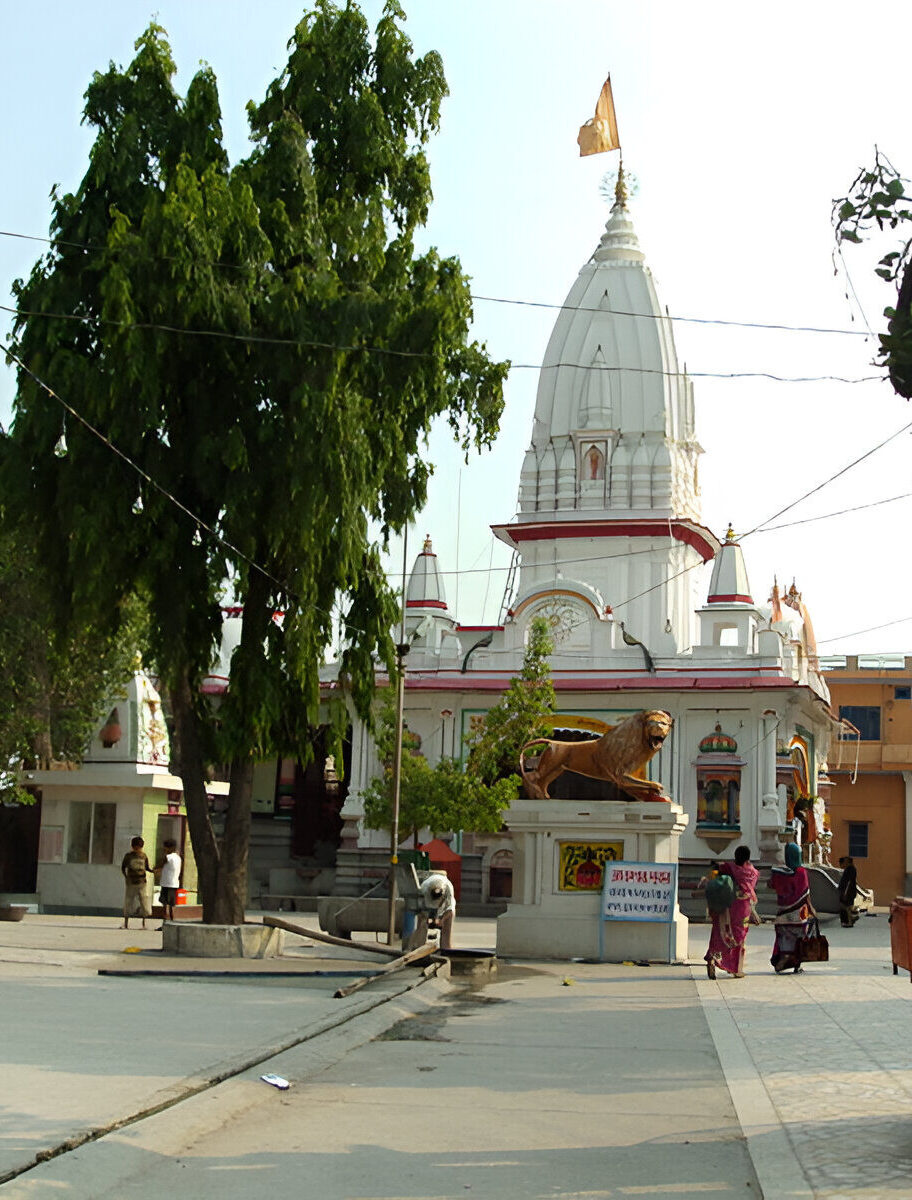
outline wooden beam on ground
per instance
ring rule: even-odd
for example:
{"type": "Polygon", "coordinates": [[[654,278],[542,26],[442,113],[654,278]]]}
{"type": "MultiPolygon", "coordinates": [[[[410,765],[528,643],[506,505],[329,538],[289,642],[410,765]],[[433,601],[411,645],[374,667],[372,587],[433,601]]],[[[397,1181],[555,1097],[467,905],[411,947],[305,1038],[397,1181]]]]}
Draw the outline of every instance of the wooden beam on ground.
{"type": "Polygon", "coordinates": [[[327,934],[319,930],[315,930],[271,916],[264,916],[261,922],[265,925],[277,928],[321,942],[346,948],[378,954],[382,956],[395,958],[401,952],[395,948],[379,944],[361,943],[327,934]]]}
{"type": "Polygon", "coordinates": [[[381,970],[370,976],[364,977],[345,987],[338,989],[334,994],[334,998],[344,998],[363,987],[377,980],[388,976],[422,959],[427,958],[436,953],[438,949],[436,942],[430,942],[395,959],[381,970]]]}

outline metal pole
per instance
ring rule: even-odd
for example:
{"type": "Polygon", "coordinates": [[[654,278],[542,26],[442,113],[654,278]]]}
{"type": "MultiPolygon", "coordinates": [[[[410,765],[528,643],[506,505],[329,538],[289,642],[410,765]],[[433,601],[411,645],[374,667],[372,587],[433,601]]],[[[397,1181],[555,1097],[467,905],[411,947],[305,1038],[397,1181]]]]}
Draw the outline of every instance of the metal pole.
{"type": "Polygon", "coordinates": [[[405,638],[407,567],[407,525],[403,537],[403,560],[400,641],[396,648],[397,652],[397,712],[392,785],[392,805],[390,843],[389,905],[388,924],[388,944],[392,945],[396,936],[397,869],[398,859],[399,819],[402,752],[402,739],[404,723],[404,660],[409,648],[405,638]]]}

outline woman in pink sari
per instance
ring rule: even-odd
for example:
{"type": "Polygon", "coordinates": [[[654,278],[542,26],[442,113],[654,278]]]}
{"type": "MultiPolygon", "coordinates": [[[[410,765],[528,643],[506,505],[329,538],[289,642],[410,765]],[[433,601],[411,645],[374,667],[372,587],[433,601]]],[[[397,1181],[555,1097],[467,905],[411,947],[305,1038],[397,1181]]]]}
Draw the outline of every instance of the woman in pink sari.
{"type": "Polygon", "coordinates": [[[808,873],[802,865],[800,848],[793,842],[785,846],[785,866],[772,868],[769,886],[775,890],[778,903],[776,919],[776,935],[771,962],[777,974],[790,969],[799,974],[802,970],[798,944],[800,939],[806,935],[808,921],[817,914],[811,904],[808,873]]]}
{"type": "Polygon", "coordinates": [[[705,956],[708,978],[715,979],[717,967],[737,978],[744,977],[744,945],[750,924],[753,923],[756,900],[756,885],[760,875],[750,862],[750,849],[742,845],[736,849],[733,862],[721,863],[718,873],[730,875],[734,881],[735,897],[730,906],[721,912],[712,914],[712,926],[709,946],[705,956]]]}

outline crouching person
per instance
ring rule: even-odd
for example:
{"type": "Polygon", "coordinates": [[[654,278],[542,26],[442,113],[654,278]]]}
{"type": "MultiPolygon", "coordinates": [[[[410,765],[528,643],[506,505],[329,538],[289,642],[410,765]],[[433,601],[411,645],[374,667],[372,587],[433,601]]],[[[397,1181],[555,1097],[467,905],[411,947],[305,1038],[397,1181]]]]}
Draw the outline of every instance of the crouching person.
{"type": "Polygon", "coordinates": [[[423,880],[420,886],[426,910],[430,919],[428,924],[440,930],[440,949],[452,949],[452,932],[456,907],[453,885],[446,875],[439,873],[432,873],[423,880]]]}

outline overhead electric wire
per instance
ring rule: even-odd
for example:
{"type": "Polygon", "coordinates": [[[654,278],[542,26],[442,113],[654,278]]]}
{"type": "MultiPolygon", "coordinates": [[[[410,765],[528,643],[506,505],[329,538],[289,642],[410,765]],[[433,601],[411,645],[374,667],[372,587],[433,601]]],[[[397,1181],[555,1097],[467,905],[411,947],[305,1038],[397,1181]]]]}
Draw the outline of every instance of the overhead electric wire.
{"type": "MultiPolygon", "coordinates": [[[[72,321],[85,325],[168,333],[180,336],[203,337],[236,342],[350,353],[376,354],[394,358],[436,360],[437,356],[429,352],[402,350],[384,347],[327,342],[320,340],[276,337],[253,334],[239,334],[218,330],[197,329],[168,325],[157,322],[128,322],[81,314],[37,311],[0,305],[0,310],[21,318],[72,321]]],[[[725,372],[696,371],[685,373],[691,378],[740,379],[758,378],[781,383],[811,383],[832,382],[852,385],[873,382],[884,382],[886,376],[876,375],[851,378],[837,375],[785,376],[763,371],[725,372]]],[[[545,370],[570,369],[577,371],[637,374],[679,378],[685,372],[604,364],[585,365],[571,362],[543,363],[509,363],[509,370],[545,370]]]]}
{"type": "MultiPolygon", "coordinates": [[[[159,483],[106,436],[86,419],[25,364],[6,344],[2,346],[4,353],[23,370],[52,398],[65,410],[131,468],[139,476],[221,545],[261,574],[286,594],[300,600],[293,588],[284,583],[231,543],[178,499],[171,491],[159,483]]],[[[705,564],[702,560],[691,565],[632,596],[611,605],[612,612],[621,608],[705,564]]],[[[901,624],[912,620],[911,615],[890,622],[830,638],[819,639],[819,645],[826,644],[901,624]]],[[[845,472],[897,436],[900,430],[819,485],[815,491],[845,472]]],[[[579,657],[591,664],[601,660],[585,654],[575,655],[571,652],[562,657],[579,657]]],[[[657,549],[653,549],[603,557],[631,557],[636,554],[655,553],[657,549]]],[[[347,622],[346,629],[352,632],[366,632],[347,622]]],[[[332,618],[332,611],[313,606],[320,612],[332,618]]],[[[764,531],[757,527],[749,533],[764,531]]],[[[887,503],[891,501],[886,500],[875,503],[887,503]]],[[[901,495],[892,499],[904,499],[901,495]]],[[[577,561],[591,561],[590,558],[577,561]]]]}
{"type": "Polygon", "coordinates": [[[898,437],[912,428],[912,422],[909,422],[889,436],[798,498],[775,513],[769,518],[742,535],[743,538],[757,532],[777,518],[790,510],[844,474],[898,437]]]}
{"type": "MultiPolygon", "coordinates": [[[[875,336],[872,331],[828,327],[806,326],[715,318],[690,317],[616,310],[610,310],[610,315],[693,324],[764,330],[862,337],[875,336]]],[[[484,295],[471,293],[472,301],[545,309],[555,311],[606,312],[600,308],[484,295]]],[[[5,237],[91,251],[97,253],[110,251],[110,247],[78,242],[67,239],[44,237],[0,229],[0,237],[5,237]]],[[[225,269],[247,271],[257,269],[258,264],[229,263],[219,260],[201,259],[195,255],[192,260],[197,264],[225,269]]],[[[153,255],[153,261],[187,261],[184,257],[173,255],[153,255]]],[[[266,269],[259,264],[260,271],[266,269]]]]}
{"type": "Polygon", "coordinates": [[[833,518],[896,502],[902,500],[912,498],[911,492],[863,504],[857,505],[830,513],[789,522],[778,525],[765,526],[756,530],[756,533],[760,534],[787,529],[806,524],[833,518]]]}
{"type": "Polygon", "coordinates": [[[850,633],[827,638],[819,639],[817,645],[822,645],[837,641],[860,636],[864,634],[877,631],[907,622],[912,621],[912,615],[871,627],[854,631],[850,633]]]}
{"type": "MultiPolygon", "coordinates": [[[[235,547],[158,482],[89,422],[24,363],[8,346],[4,345],[3,350],[10,359],[18,364],[35,382],[96,437],[134,470],[137,474],[222,545],[289,595],[298,598],[294,590],[274,576],[254,560],[235,547]]],[[[814,489],[779,511],[769,521],[793,507],[806,497],[818,491],[887,444],[904,431],[912,427],[910,423],[819,484],[814,489]]],[[[702,560],[692,564],[636,594],[611,605],[612,611],[622,608],[705,564],[702,560]]],[[[625,558],[640,554],[657,553],[656,547],[640,551],[632,551],[603,557],[610,558],[625,558]]],[[[766,522],[738,538],[742,540],[756,532],[763,532],[766,522]]],[[[347,627],[354,632],[364,632],[352,625],[347,627]]],[[[327,610],[319,609],[326,615],[333,615],[327,610]]],[[[575,561],[584,562],[592,560],[584,558],[575,561]]]]}
{"type": "Polygon", "coordinates": [[[861,330],[827,327],[805,326],[715,318],[704,318],[672,315],[668,313],[639,313],[630,311],[536,301],[488,296],[472,293],[473,301],[538,308],[549,310],[608,313],[613,316],[631,317],[692,324],[776,331],[839,335],[868,338],[873,334],[861,330]]]}

